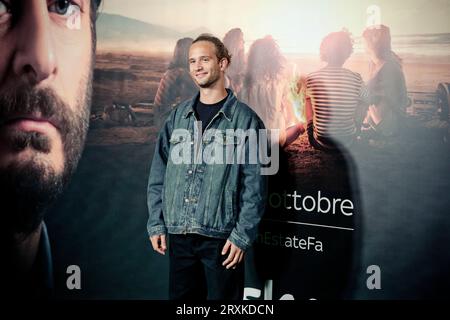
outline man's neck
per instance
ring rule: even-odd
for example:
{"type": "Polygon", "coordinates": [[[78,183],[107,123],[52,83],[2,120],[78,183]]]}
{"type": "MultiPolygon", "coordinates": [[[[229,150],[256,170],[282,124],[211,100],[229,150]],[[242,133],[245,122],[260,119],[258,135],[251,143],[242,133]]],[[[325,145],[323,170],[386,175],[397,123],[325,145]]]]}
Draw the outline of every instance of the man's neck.
{"type": "Polygon", "coordinates": [[[221,86],[206,88],[200,88],[200,101],[205,104],[214,104],[221,101],[222,100],[228,95],[228,93],[223,85],[221,86]]]}
{"type": "Polygon", "coordinates": [[[21,234],[15,235],[13,241],[11,251],[12,249],[9,264],[14,267],[17,274],[24,274],[30,272],[31,269],[35,261],[37,255],[42,229],[42,224],[40,224],[38,228],[30,234],[25,236],[21,234]]]}

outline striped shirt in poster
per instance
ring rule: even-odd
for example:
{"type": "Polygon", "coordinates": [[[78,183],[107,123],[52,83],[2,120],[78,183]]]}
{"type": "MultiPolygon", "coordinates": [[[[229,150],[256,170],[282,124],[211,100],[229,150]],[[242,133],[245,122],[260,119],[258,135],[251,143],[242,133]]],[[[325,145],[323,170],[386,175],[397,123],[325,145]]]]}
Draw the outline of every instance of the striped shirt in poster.
{"type": "Polygon", "coordinates": [[[321,138],[329,139],[348,140],[352,139],[356,131],[355,118],[356,110],[362,101],[368,101],[368,92],[360,75],[347,69],[338,67],[326,67],[308,75],[306,79],[306,96],[310,97],[314,115],[313,119],[314,127],[314,136],[320,142],[321,138]]]}

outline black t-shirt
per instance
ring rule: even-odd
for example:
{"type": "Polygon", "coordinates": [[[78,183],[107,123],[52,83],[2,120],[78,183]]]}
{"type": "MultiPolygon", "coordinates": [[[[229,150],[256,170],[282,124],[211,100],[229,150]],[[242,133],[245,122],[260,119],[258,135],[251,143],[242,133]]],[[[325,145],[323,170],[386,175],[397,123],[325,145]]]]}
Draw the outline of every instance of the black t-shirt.
{"type": "Polygon", "coordinates": [[[202,121],[202,133],[203,133],[205,129],[212,119],[218,112],[222,107],[226,101],[227,97],[224,98],[224,99],[216,103],[212,104],[205,104],[201,102],[199,98],[197,100],[194,106],[194,110],[197,117],[199,121],[202,121]]]}

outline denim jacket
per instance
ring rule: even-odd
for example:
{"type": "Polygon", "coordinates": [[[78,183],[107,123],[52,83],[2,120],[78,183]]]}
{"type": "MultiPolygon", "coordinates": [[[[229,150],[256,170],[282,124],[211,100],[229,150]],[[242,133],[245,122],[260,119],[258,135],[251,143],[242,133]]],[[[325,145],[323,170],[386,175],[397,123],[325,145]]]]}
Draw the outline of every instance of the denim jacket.
{"type": "Polygon", "coordinates": [[[199,95],[177,106],[170,114],[158,136],[148,181],[147,198],[149,213],[147,228],[149,236],[168,233],[177,234],[195,233],[211,237],[227,239],[240,248],[246,250],[256,238],[258,224],[264,212],[267,195],[267,177],[261,174],[261,161],[252,162],[225,161],[221,163],[213,163],[205,156],[195,161],[194,156],[203,152],[196,153],[195,146],[215,151],[210,153],[214,160],[215,152],[224,149],[224,154],[230,150],[236,150],[240,145],[248,160],[250,142],[248,138],[241,139],[229,136],[227,129],[257,130],[265,129],[262,120],[246,105],[238,101],[233,92],[227,89],[228,95],[223,106],[207,126],[203,135],[198,135],[198,143],[193,143],[193,137],[198,131],[195,126],[196,117],[193,107],[199,95]],[[190,155],[190,161],[181,161],[173,155],[184,155],[190,155]],[[208,134],[214,131],[214,135],[208,134]]]}

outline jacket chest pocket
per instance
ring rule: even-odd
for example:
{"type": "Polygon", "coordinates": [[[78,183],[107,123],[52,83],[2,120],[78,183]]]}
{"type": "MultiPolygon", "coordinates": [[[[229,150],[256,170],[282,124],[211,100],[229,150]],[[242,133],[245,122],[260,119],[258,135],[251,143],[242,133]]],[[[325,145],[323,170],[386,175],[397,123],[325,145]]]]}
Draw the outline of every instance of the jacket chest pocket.
{"type": "Polygon", "coordinates": [[[233,164],[237,163],[236,159],[237,151],[239,151],[240,141],[239,137],[235,136],[220,134],[216,134],[214,135],[205,137],[203,140],[203,160],[208,164],[233,164]]]}
{"type": "Polygon", "coordinates": [[[169,140],[170,146],[172,146],[176,145],[180,143],[190,143],[191,139],[192,140],[190,135],[189,134],[189,133],[184,130],[178,132],[175,130],[169,140]]]}
{"type": "Polygon", "coordinates": [[[173,164],[188,164],[192,162],[192,148],[193,142],[192,138],[187,130],[182,130],[179,132],[174,131],[174,132],[169,140],[169,146],[170,144],[169,153],[169,158],[173,164]]]}

